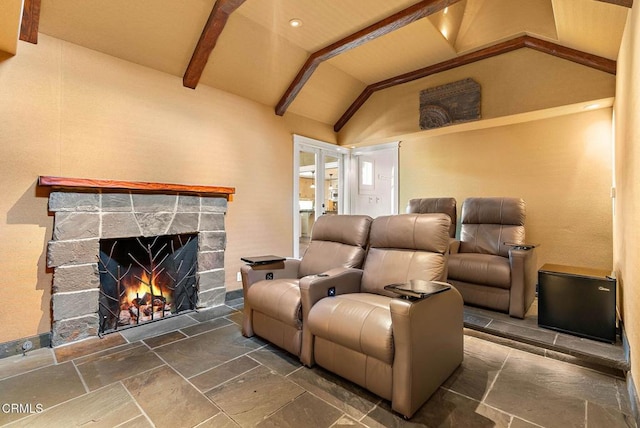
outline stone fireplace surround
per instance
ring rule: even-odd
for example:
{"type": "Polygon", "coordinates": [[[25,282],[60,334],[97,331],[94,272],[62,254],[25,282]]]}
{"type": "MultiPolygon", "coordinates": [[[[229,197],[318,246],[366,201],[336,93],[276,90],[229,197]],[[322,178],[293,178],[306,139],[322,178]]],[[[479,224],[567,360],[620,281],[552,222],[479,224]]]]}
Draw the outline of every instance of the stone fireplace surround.
{"type": "Polygon", "coordinates": [[[98,307],[100,282],[98,268],[99,242],[104,239],[196,233],[198,237],[197,272],[198,294],[197,308],[215,307],[224,304],[225,294],[224,255],[226,236],[224,221],[228,199],[236,191],[232,188],[175,185],[156,183],[124,182],[40,177],[39,185],[54,187],[49,197],[49,211],[54,213],[53,237],[47,247],[47,266],[53,269],[51,345],[57,346],[98,335],[99,327],[98,307]]]}

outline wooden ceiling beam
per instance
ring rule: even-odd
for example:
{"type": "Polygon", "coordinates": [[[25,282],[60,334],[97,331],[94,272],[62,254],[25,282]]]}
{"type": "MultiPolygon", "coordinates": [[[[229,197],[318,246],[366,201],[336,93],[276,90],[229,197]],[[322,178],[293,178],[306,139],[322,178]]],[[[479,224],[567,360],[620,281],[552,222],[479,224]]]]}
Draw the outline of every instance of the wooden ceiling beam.
{"type": "Polygon", "coordinates": [[[243,4],[245,0],[217,0],[208,19],[183,77],[183,86],[195,89],[201,77],[210,55],[214,48],[220,35],[223,31],[229,17],[237,8],[243,4]]]}
{"type": "Polygon", "coordinates": [[[401,11],[394,14],[311,54],[298,73],[276,106],[275,111],[277,115],[282,116],[314,72],[321,63],[349,50],[362,45],[374,39],[387,34],[425,17],[429,16],[461,0],[426,0],[417,3],[401,11]]]}
{"type": "Polygon", "coordinates": [[[616,61],[594,55],[528,36],[521,36],[504,42],[430,66],[397,76],[369,85],[365,89],[350,106],[334,126],[334,131],[339,132],[342,128],[374,92],[409,82],[478,61],[500,55],[515,50],[527,47],[538,51],[612,74],[616,74],[616,61]]]}
{"type": "Polygon", "coordinates": [[[567,60],[614,75],[616,74],[617,62],[613,60],[570,48],[529,36],[525,36],[524,43],[526,47],[546,53],[553,56],[567,60]]]}
{"type": "Polygon", "coordinates": [[[596,0],[601,2],[608,3],[621,6],[628,8],[632,8],[633,4],[633,0],[596,0]]]}
{"type": "Polygon", "coordinates": [[[20,40],[35,44],[38,42],[38,33],[39,23],[41,4],[41,0],[24,0],[23,11],[20,33],[20,40]]]}

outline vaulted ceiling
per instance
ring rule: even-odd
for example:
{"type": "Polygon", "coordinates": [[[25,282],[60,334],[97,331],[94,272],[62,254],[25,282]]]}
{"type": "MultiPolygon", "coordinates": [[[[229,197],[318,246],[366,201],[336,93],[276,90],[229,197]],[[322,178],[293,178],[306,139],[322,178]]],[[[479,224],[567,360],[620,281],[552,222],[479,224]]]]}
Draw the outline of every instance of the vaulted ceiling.
{"type": "Polygon", "coordinates": [[[275,114],[295,113],[340,128],[349,118],[349,110],[358,99],[366,103],[366,93],[386,87],[381,82],[396,84],[398,75],[410,75],[417,70],[437,70],[443,65],[458,66],[458,61],[494,53],[503,44],[534,48],[610,72],[615,72],[615,64],[628,11],[632,0],[224,0],[52,0],[26,0],[40,2],[39,32],[183,78],[186,86],[208,85],[273,107],[275,114]],[[292,19],[299,19],[303,24],[296,28],[289,25],[292,19]]]}

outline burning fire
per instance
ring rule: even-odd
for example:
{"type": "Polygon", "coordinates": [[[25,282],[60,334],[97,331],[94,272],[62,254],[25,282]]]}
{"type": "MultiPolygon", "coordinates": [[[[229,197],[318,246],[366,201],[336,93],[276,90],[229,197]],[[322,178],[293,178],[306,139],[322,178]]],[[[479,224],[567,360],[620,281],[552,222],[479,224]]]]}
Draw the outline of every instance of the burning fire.
{"type": "Polygon", "coordinates": [[[145,271],[140,278],[140,281],[138,281],[126,286],[126,291],[124,299],[125,303],[134,304],[135,301],[149,292],[153,297],[163,297],[166,303],[171,303],[171,293],[156,283],[156,277],[149,278],[151,277],[145,271]]]}
{"type": "Polygon", "coordinates": [[[160,318],[171,314],[172,302],[172,295],[171,290],[161,284],[157,276],[153,275],[150,276],[145,272],[138,278],[132,275],[130,280],[125,285],[125,291],[121,299],[119,320],[117,324],[122,325],[138,324],[138,323],[160,318]]]}

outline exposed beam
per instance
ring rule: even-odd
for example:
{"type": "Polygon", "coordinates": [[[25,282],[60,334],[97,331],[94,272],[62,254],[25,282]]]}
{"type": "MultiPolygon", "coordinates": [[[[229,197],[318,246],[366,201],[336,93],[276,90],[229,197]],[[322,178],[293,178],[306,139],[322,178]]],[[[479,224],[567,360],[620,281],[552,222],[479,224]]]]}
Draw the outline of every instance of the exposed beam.
{"type": "Polygon", "coordinates": [[[616,74],[616,61],[594,55],[528,36],[521,36],[504,42],[430,66],[397,76],[369,85],[365,89],[350,106],[334,126],[334,131],[338,132],[368,99],[374,92],[398,85],[406,83],[478,61],[496,56],[525,47],[533,49],[564,59],[571,61],[612,74],[616,74]]]}
{"type": "Polygon", "coordinates": [[[633,0],[597,0],[597,1],[614,4],[615,5],[624,6],[622,7],[632,8],[633,4],[633,0]]]}
{"type": "Polygon", "coordinates": [[[311,54],[294,79],[276,106],[275,111],[277,115],[282,116],[316,69],[321,63],[349,50],[362,45],[369,41],[384,35],[437,12],[461,0],[426,0],[417,3],[340,40],[311,54]]]}
{"type": "Polygon", "coordinates": [[[183,86],[195,89],[201,77],[210,55],[214,48],[220,35],[223,31],[229,17],[237,8],[243,4],[245,0],[217,0],[213,7],[212,11],[205,26],[183,77],[183,86]]]}
{"type": "Polygon", "coordinates": [[[574,62],[579,64],[615,75],[617,66],[616,61],[570,48],[550,42],[539,39],[529,36],[525,36],[525,47],[537,50],[548,54],[557,57],[574,62]]]}
{"type": "Polygon", "coordinates": [[[40,14],[41,4],[41,0],[24,0],[22,20],[20,31],[20,40],[35,44],[38,42],[38,31],[40,14]]]}

